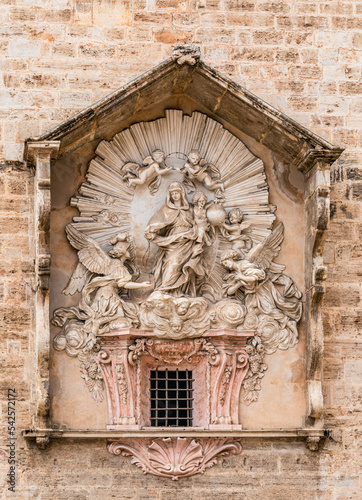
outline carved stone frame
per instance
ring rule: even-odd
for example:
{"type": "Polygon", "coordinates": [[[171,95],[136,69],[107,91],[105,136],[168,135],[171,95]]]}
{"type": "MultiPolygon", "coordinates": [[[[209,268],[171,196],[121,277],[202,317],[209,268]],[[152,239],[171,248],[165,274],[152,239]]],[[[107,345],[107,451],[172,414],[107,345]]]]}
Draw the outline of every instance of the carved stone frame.
{"type": "Polygon", "coordinates": [[[29,143],[25,153],[27,160],[35,169],[34,190],[34,230],[35,252],[35,325],[34,358],[36,365],[36,377],[34,391],[34,411],[32,421],[32,425],[38,428],[46,427],[49,413],[49,358],[50,336],[49,305],[49,285],[51,256],[50,251],[50,216],[51,204],[50,189],[51,185],[50,181],[51,161],[56,158],[59,150],[60,141],[50,141],[46,142],[29,143]]]}
{"type": "Polygon", "coordinates": [[[118,106],[133,92],[139,96],[146,89],[169,75],[178,75],[177,92],[186,92],[186,83],[194,74],[213,85],[215,102],[219,104],[210,111],[225,120],[220,104],[221,100],[229,97],[250,111],[250,120],[264,115],[268,132],[255,134],[254,138],[271,148],[274,131],[279,138],[284,134],[288,142],[295,145],[295,153],[289,158],[305,176],[305,214],[307,231],[305,238],[306,328],[307,340],[306,354],[307,386],[307,428],[294,430],[255,432],[239,431],[238,436],[249,435],[275,437],[280,437],[281,433],[287,437],[306,438],[310,449],[317,449],[319,440],[324,435],[323,424],[322,371],[323,361],[323,343],[322,304],[326,271],[323,261],[323,250],[329,218],[330,166],[344,150],[331,145],[218,73],[199,60],[200,50],[192,46],[189,50],[174,51],[174,56],[135,82],[113,94],[109,98],[80,113],[43,136],[27,140],[25,154],[25,161],[35,169],[35,190],[34,203],[36,254],[35,261],[36,286],[35,297],[35,338],[34,353],[37,373],[34,390],[34,412],[30,431],[24,431],[25,436],[35,438],[41,446],[46,444],[51,436],[68,437],[70,432],[72,436],[93,438],[102,434],[110,437],[120,431],[102,431],[90,433],[83,431],[55,431],[48,428],[49,402],[49,290],[50,254],[49,244],[50,232],[50,165],[57,157],[59,151],[63,154],[72,149],[79,141],[69,139],[70,130],[79,138],[79,127],[84,126],[84,140],[89,137],[90,122],[100,116],[107,114],[111,106],[118,106]],[[63,137],[66,137],[64,147],[61,147],[63,137]],[[186,82],[182,88],[181,81],[186,82]]]}

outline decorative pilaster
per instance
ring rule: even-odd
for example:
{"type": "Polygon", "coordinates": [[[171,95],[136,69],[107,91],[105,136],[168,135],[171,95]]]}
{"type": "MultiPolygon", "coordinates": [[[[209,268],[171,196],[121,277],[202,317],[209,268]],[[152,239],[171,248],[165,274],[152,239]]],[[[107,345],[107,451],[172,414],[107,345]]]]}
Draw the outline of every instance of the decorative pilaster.
{"type": "Polygon", "coordinates": [[[109,421],[108,428],[119,427],[126,429],[136,429],[140,428],[139,422],[136,422],[137,418],[136,414],[137,410],[137,366],[129,362],[129,349],[134,341],[134,329],[126,329],[119,335],[115,332],[105,335],[101,342],[102,349],[97,353],[97,361],[101,370],[105,384],[107,396],[109,421]]]}
{"type": "Polygon", "coordinates": [[[306,308],[305,315],[306,319],[307,357],[306,375],[307,379],[307,417],[311,420],[307,423],[314,427],[323,428],[323,405],[322,382],[324,340],[322,316],[322,303],[325,291],[325,281],[327,273],[327,268],[324,264],[323,259],[324,246],[330,217],[330,163],[339,157],[341,151],[326,151],[310,150],[304,156],[298,167],[305,174],[305,212],[306,224],[305,247],[305,262],[306,308]]]}
{"type": "Polygon", "coordinates": [[[34,219],[35,265],[35,292],[36,296],[35,321],[35,344],[34,348],[36,358],[35,403],[36,409],[33,424],[40,429],[46,427],[49,410],[49,343],[50,339],[49,322],[49,289],[50,267],[50,212],[51,208],[50,189],[51,160],[57,157],[60,141],[51,141],[42,143],[27,143],[26,159],[35,169],[34,194],[34,219]]]}
{"type": "MultiPolygon", "coordinates": [[[[249,357],[245,349],[247,337],[242,332],[222,330],[219,337],[217,331],[206,332],[205,337],[210,340],[212,344],[219,353],[219,357],[213,360],[209,360],[212,392],[210,393],[211,411],[211,422],[209,426],[210,429],[224,427],[237,428],[239,426],[239,403],[241,387],[249,368],[249,357]]],[[[248,335],[252,336],[254,332],[250,331],[248,335]]]]}

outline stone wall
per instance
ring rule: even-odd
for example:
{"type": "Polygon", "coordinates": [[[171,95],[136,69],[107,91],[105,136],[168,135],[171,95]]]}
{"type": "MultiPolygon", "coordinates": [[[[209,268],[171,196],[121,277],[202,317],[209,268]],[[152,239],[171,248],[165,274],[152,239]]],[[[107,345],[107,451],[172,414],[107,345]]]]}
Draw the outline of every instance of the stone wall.
{"type": "Polygon", "coordinates": [[[121,2],[114,0],[3,0],[0,11],[0,62],[3,78],[0,93],[1,136],[0,141],[0,252],[1,380],[1,483],[4,487],[3,498],[62,499],[148,499],[209,498],[214,495],[221,499],[241,498],[356,499],[361,497],[361,353],[362,297],[361,293],[362,229],[362,86],[361,82],[362,42],[362,5],[357,1],[328,2],[207,0],[178,2],[170,0],[138,0],[121,2]],[[324,376],[325,424],[332,432],[318,453],[309,451],[303,442],[282,440],[264,441],[253,440],[245,441],[242,455],[220,460],[219,464],[204,475],[175,483],[143,475],[126,458],[114,457],[107,452],[104,441],[59,441],[43,452],[20,437],[20,429],[29,427],[35,364],[29,348],[33,341],[34,271],[32,211],[33,173],[22,164],[23,139],[45,131],[116,89],[171,55],[172,45],[191,42],[201,45],[205,61],[334,144],[347,148],[332,171],[331,224],[325,251],[325,260],[328,264],[327,292],[324,303],[325,319],[325,361],[324,376]],[[7,493],[7,389],[15,386],[17,393],[17,494],[7,493]]]}

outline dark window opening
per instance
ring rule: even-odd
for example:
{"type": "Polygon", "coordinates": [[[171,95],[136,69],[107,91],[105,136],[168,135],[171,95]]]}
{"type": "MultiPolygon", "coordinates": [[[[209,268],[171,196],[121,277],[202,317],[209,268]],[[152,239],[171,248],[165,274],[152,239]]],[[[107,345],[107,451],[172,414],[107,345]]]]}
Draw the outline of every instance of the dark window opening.
{"type": "Polygon", "coordinates": [[[173,427],[188,427],[192,426],[193,414],[193,386],[192,371],[188,370],[170,370],[166,369],[162,370],[155,369],[150,372],[151,415],[151,426],[164,427],[172,426],[173,427]]]}

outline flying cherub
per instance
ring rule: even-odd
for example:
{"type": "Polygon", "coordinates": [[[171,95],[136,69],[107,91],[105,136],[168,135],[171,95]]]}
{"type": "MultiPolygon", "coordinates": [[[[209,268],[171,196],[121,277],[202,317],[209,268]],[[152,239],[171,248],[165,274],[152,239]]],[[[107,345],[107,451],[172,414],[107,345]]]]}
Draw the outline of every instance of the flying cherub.
{"type": "Polygon", "coordinates": [[[161,176],[171,171],[173,167],[163,167],[162,165],[165,159],[165,153],[158,149],[152,152],[152,154],[144,159],[141,166],[136,163],[126,163],[122,168],[122,179],[131,186],[142,185],[148,182],[148,187],[152,195],[158,191],[161,181],[161,176]]]}
{"type": "Polygon", "coordinates": [[[188,155],[187,161],[184,166],[182,171],[185,172],[185,183],[190,189],[194,190],[193,184],[193,180],[197,180],[210,190],[222,192],[224,191],[224,185],[220,178],[220,172],[217,167],[209,163],[207,163],[205,159],[201,158],[201,154],[196,150],[191,150],[188,155]]]}
{"type": "Polygon", "coordinates": [[[250,228],[250,223],[246,222],[243,222],[243,215],[242,211],[238,208],[234,208],[228,213],[227,222],[220,226],[220,230],[224,237],[231,243],[234,250],[243,251],[243,253],[251,249],[253,243],[251,238],[243,234],[243,230],[250,228]]]}

